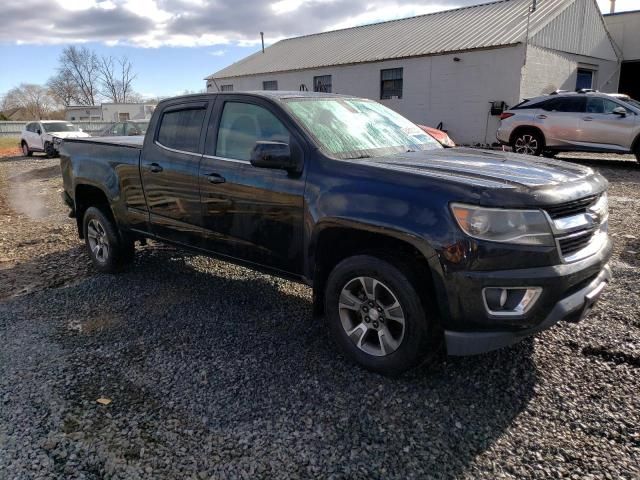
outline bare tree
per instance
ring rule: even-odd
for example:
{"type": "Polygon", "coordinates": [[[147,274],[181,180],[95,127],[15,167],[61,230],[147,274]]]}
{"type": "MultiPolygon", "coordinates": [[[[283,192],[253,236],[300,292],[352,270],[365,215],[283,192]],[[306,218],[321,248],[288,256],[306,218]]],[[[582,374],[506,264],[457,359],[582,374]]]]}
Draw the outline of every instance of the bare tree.
{"type": "Polygon", "coordinates": [[[60,70],[57,74],[49,79],[47,83],[51,96],[61,105],[65,107],[79,102],[80,95],[78,86],[76,83],[74,78],[68,70],[60,70]]]}
{"type": "Polygon", "coordinates": [[[101,87],[101,94],[110,100],[115,103],[128,103],[132,94],[132,84],[137,75],[133,73],[133,66],[125,55],[124,56],[119,59],[115,60],[111,57],[101,57],[99,61],[99,67],[101,87]]]}
{"type": "Polygon", "coordinates": [[[99,91],[100,75],[100,61],[95,53],[85,47],[68,46],[63,51],[60,58],[60,67],[59,72],[64,75],[72,78],[78,90],[78,103],[84,105],[95,105],[99,91]]]}
{"type": "Polygon", "coordinates": [[[10,108],[20,108],[24,110],[25,116],[29,119],[41,119],[45,118],[55,109],[56,105],[47,88],[43,86],[34,84],[23,84],[8,91],[3,100],[3,106],[10,108]]]}

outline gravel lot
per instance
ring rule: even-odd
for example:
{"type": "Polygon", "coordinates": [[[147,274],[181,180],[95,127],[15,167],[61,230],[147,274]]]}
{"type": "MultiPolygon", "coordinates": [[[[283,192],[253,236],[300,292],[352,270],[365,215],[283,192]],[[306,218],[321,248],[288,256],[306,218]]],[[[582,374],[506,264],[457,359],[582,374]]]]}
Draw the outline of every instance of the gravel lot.
{"type": "Polygon", "coordinates": [[[136,265],[117,277],[94,273],[59,198],[61,183],[57,159],[11,157],[0,160],[0,478],[136,479],[141,478],[488,478],[640,478],[640,177],[640,169],[634,162],[572,158],[599,169],[610,180],[611,230],[615,240],[614,280],[589,318],[579,325],[562,324],[514,347],[476,357],[450,359],[392,380],[369,373],[347,364],[328,340],[322,322],[311,318],[311,293],[308,288],[200,256],[190,255],[156,243],[138,249],[136,265]],[[97,399],[112,400],[104,406],[97,399]]]}

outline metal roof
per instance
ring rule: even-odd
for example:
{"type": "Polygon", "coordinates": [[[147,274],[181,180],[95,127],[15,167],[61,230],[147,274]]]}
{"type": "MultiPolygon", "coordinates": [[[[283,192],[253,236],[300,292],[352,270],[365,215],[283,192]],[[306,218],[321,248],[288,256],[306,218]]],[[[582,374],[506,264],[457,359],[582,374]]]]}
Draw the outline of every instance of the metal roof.
{"type": "MultiPolygon", "coordinates": [[[[280,41],[265,49],[265,53],[257,52],[211,75],[206,79],[217,79],[257,74],[279,72],[419,56],[432,55],[476,49],[501,47],[522,42],[526,36],[528,12],[533,0],[501,0],[495,2],[450,10],[396,20],[293,38],[280,41]]],[[[537,10],[530,15],[529,35],[541,29],[575,0],[537,0],[537,10]]]]}

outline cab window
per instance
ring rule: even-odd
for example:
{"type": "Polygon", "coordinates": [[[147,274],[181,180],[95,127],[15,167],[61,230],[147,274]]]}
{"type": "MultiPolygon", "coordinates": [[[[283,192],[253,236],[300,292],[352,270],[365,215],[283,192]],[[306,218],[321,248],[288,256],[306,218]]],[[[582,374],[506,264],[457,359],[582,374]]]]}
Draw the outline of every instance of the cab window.
{"type": "Polygon", "coordinates": [[[158,133],[157,140],[162,146],[188,152],[197,152],[198,150],[202,126],[206,111],[205,107],[187,107],[177,110],[173,110],[163,113],[158,133]]]}
{"type": "Polygon", "coordinates": [[[290,144],[290,134],[286,128],[275,115],[268,110],[257,105],[237,102],[225,102],[218,132],[215,155],[221,157],[240,160],[249,161],[254,147],[257,141],[275,141],[290,144]]]}

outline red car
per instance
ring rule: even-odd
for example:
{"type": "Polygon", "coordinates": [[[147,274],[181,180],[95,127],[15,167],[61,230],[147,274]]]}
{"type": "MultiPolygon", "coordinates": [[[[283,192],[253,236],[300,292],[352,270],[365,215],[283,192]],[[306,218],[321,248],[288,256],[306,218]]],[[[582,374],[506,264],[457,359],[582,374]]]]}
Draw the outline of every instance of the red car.
{"type": "Polygon", "coordinates": [[[418,125],[421,129],[437,140],[442,146],[449,148],[457,146],[448,135],[447,133],[441,130],[434,128],[422,125],[418,125]]]}

